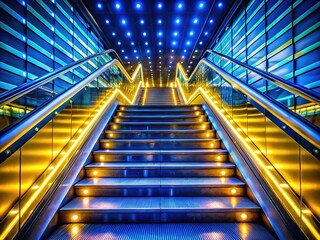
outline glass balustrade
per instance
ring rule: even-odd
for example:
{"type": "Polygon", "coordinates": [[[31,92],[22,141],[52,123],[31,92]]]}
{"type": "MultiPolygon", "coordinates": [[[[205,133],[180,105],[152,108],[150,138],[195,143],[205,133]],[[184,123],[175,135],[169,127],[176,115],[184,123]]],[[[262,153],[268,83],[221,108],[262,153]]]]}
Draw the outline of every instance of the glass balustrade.
{"type": "MultiPolygon", "coordinates": [[[[189,101],[194,95],[197,90],[202,89],[202,93],[207,95],[211,105],[218,109],[228,123],[239,137],[243,140],[244,144],[249,144],[250,150],[255,157],[255,165],[265,179],[276,194],[284,206],[305,234],[312,239],[319,238],[319,224],[320,210],[318,202],[320,195],[320,189],[319,185],[320,179],[320,168],[319,159],[315,156],[319,153],[312,154],[308,151],[267,117],[270,113],[241,91],[233,86],[205,63],[201,63],[189,80],[187,79],[181,68],[178,68],[177,75],[177,84],[185,100],[189,101]]],[[[278,101],[284,104],[289,108],[294,107],[292,100],[292,96],[281,90],[277,94],[269,92],[266,95],[274,97],[278,101]],[[281,100],[282,94],[286,96],[287,100],[281,100]]],[[[255,88],[266,94],[265,90],[260,89],[256,86],[255,88]]],[[[247,75],[247,70],[242,72],[247,75]]],[[[226,65],[221,62],[220,66],[226,65]]]]}

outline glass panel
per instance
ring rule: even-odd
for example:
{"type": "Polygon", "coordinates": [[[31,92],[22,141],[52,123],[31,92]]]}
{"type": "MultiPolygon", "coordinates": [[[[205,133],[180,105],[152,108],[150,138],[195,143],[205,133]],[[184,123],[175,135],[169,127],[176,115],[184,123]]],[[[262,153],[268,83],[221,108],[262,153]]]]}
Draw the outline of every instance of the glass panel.
{"type": "MultiPolygon", "coordinates": [[[[256,158],[254,163],[289,213],[305,233],[309,236],[316,236],[317,222],[317,217],[319,217],[319,209],[317,201],[320,197],[319,180],[319,160],[306,150],[295,140],[285,133],[285,127],[278,126],[267,117],[276,118],[266,110],[247,96],[241,89],[237,90],[226,80],[219,77],[218,73],[202,63],[195,71],[189,81],[185,79],[180,68],[178,68],[177,79],[177,85],[187,101],[197,91],[201,89],[225,117],[227,124],[230,124],[239,134],[239,136],[251,146],[251,151],[255,154],[256,158]]],[[[259,90],[262,90],[266,80],[257,78],[258,81],[253,82],[251,86],[259,90]]],[[[274,97],[280,99],[284,92],[278,89],[273,93],[274,97]]],[[[292,105],[291,100],[287,100],[283,102],[286,106],[292,105]]],[[[255,77],[251,75],[251,80],[255,77]]],[[[279,118],[274,120],[279,122],[279,118]]],[[[260,91],[264,94],[268,93],[260,91]]]]}

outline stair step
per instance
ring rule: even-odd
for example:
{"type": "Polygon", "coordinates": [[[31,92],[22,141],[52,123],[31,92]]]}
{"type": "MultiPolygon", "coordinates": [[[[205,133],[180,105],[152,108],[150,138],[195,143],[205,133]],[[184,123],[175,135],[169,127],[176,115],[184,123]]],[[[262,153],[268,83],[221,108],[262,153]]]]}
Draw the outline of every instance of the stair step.
{"type": "Polygon", "coordinates": [[[213,130],[192,130],[188,129],[190,130],[113,130],[109,130],[105,131],[105,138],[112,139],[143,139],[147,138],[151,139],[156,138],[154,139],[160,138],[164,139],[167,138],[171,139],[176,138],[187,138],[191,139],[198,138],[204,139],[203,138],[211,139],[215,137],[215,131],[213,130]]]}
{"type": "Polygon", "coordinates": [[[255,223],[144,223],[136,224],[132,223],[122,224],[81,224],[73,223],[59,226],[59,227],[48,240],[53,240],[70,239],[70,233],[76,232],[77,239],[87,239],[89,235],[91,239],[110,239],[150,240],[173,240],[184,239],[189,240],[193,239],[202,240],[225,239],[258,239],[273,240],[275,239],[263,225],[255,223]]]}
{"type": "Polygon", "coordinates": [[[142,178],[153,177],[229,177],[235,175],[235,165],[231,163],[227,162],[157,162],[111,162],[107,163],[101,162],[94,162],[85,166],[86,172],[87,177],[138,177],[142,178]]]}
{"type": "Polygon", "coordinates": [[[204,110],[200,110],[194,111],[196,110],[178,109],[160,109],[156,110],[148,109],[132,109],[128,110],[118,110],[115,112],[115,116],[134,116],[138,115],[138,116],[143,114],[146,115],[150,115],[150,114],[154,115],[158,115],[160,116],[164,114],[169,115],[194,115],[204,115],[205,113],[205,111],[204,110]]]}
{"type": "Polygon", "coordinates": [[[212,162],[223,162],[227,160],[227,150],[223,149],[205,149],[181,150],[177,150],[171,149],[173,150],[97,150],[93,152],[95,161],[104,162],[153,162],[151,161],[160,162],[191,162],[199,161],[212,162]]]}
{"type": "Polygon", "coordinates": [[[174,130],[175,129],[179,130],[186,129],[196,129],[198,130],[203,129],[203,130],[212,128],[211,127],[211,123],[207,122],[163,122],[159,123],[155,122],[122,122],[120,123],[110,122],[108,126],[109,130],[119,130],[117,129],[126,130],[151,130],[170,129],[174,130]]]}
{"type": "MultiPolygon", "coordinates": [[[[191,110],[203,110],[202,106],[200,105],[182,105],[176,106],[178,105],[168,106],[164,106],[161,104],[148,104],[147,106],[145,105],[119,105],[117,109],[118,110],[150,110],[154,111],[159,110],[163,111],[168,110],[191,110]]],[[[173,101],[162,101],[165,102],[175,102],[173,101]]]]}
{"type": "Polygon", "coordinates": [[[156,178],[102,178],[98,176],[97,178],[86,178],[74,185],[75,192],[77,196],[109,196],[136,197],[138,196],[143,197],[166,196],[170,197],[179,196],[241,196],[245,195],[245,183],[236,178],[199,178],[201,177],[193,178],[164,178],[166,177],[156,178]]]}
{"type": "Polygon", "coordinates": [[[167,121],[174,122],[205,122],[207,121],[207,117],[203,115],[199,116],[194,115],[180,115],[182,116],[176,115],[163,115],[159,116],[151,115],[140,115],[135,117],[131,116],[117,116],[113,117],[113,122],[162,122],[169,122],[167,121]]]}
{"type": "Polygon", "coordinates": [[[220,148],[221,144],[220,145],[221,139],[111,139],[113,140],[107,139],[100,139],[100,148],[103,149],[137,149],[135,150],[142,149],[197,149],[210,148],[208,149],[220,148]]]}
{"type": "Polygon", "coordinates": [[[69,223],[74,222],[74,218],[78,222],[96,223],[101,222],[190,222],[229,222],[242,221],[246,213],[246,222],[259,221],[260,207],[245,197],[76,197],[59,210],[60,216],[59,220],[63,223],[69,223]]]}

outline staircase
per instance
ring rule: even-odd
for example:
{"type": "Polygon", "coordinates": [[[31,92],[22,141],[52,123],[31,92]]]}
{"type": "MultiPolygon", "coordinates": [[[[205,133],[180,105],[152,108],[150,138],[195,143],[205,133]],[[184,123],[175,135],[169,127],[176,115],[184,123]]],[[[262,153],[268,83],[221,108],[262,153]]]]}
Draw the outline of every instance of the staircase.
{"type": "Polygon", "coordinates": [[[172,88],[167,87],[163,88],[143,88],[141,96],[139,103],[141,105],[148,105],[152,104],[163,105],[179,105],[180,103],[179,96],[178,96],[176,88],[172,88]]]}
{"type": "MultiPolygon", "coordinates": [[[[86,177],[78,182],[74,186],[75,197],[59,210],[59,220],[62,225],[54,232],[50,239],[67,238],[83,239],[87,238],[106,239],[249,239],[274,239],[261,223],[261,208],[246,196],[247,188],[245,183],[238,177],[235,165],[228,160],[228,153],[222,146],[221,141],[216,134],[201,105],[171,105],[160,98],[161,104],[157,105],[119,106],[116,111],[104,134],[104,138],[100,139],[100,149],[93,152],[94,161],[84,167],[86,177]]],[[[156,104],[157,100],[146,97],[148,103],[156,104]]],[[[148,94],[154,92],[147,88],[148,94]]]]}

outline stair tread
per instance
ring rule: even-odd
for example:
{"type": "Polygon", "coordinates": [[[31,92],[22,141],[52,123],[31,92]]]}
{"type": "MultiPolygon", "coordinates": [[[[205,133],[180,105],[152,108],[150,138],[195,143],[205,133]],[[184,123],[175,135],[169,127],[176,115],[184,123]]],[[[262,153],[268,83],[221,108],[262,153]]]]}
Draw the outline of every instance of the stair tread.
{"type": "Polygon", "coordinates": [[[162,119],[163,118],[196,118],[203,117],[206,115],[139,115],[135,116],[113,116],[116,118],[120,118],[124,119],[131,118],[158,118],[156,119],[160,118],[162,119]]]}
{"type": "Polygon", "coordinates": [[[209,187],[207,186],[218,187],[243,186],[246,184],[237,178],[231,177],[224,178],[210,177],[181,178],[175,178],[159,177],[157,178],[86,178],[74,185],[77,187],[103,187],[108,188],[121,187],[125,187],[132,188],[145,186],[146,187],[156,186],[157,187],[162,186],[160,187],[171,186],[184,186],[189,187],[193,186],[202,187],[209,187]]]}
{"type": "Polygon", "coordinates": [[[187,125],[194,124],[192,125],[211,124],[208,122],[149,122],[146,121],[142,122],[110,122],[109,124],[126,125],[147,125],[145,124],[152,125],[165,125],[172,124],[177,125],[175,124],[183,125],[187,125]]]}
{"type": "Polygon", "coordinates": [[[158,139],[152,138],[144,138],[138,139],[134,138],[130,139],[109,139],[105,138],[107,139],[100,139],[101,142],[150,142],[148,141],[155,142],[176,142],[174,141],[183,142],[207,142],[216,141],[220,141],[220,139],[216,138],[201,139],[189,138],[169,138],[171,139],[163,138],[165,139],[157,138],[158,139]]]}
{"type": "Polygon", "coordinates": [[[106,133],[139,133],[143,132],[150,133],[206,133],[211,131],[215,131],[212,129],[208,129],[204,130],[200,129],[196,130],[190,129],[182,130],[176,129],[168,130],[164,129],[154,130],[145,130],[141,129],[143,130],[105,130],[106,133]]]}
{"type": "Polygon", "coordinates": [[[74,229],[77,229],[76,239],[86,239],[89,235],[91,239],[122,239],[139,240],[144,239],[153,240],[186,239],[196,239],[200,240],[219,239],[266,239],[271,240],[275,239],[264,226],[258,223],[154,223],[126,224],[112,224],[105,223],[101,224],[66,224],[59,226],[57,230],[49,237],[49,240],[62,239],[70,239],[70,233],[74,232],[74,229]]]}
{"type": "Polygon", "coordinates": [[[139,150],[120,150],[118,149],[106,150],[99,149],[101,150],[97,150],[93,152],[99,154],[103,153],[114,154],[122,153],[135,154],[139,154],[143,153],[144,154],[149,153],[168,154],[174,153],[183,154],[194,154],[213,153],[225,153],[229,152],[225,149],[191,149],[193,150],[187,149],[182,149],[162,150],[154,150],[156,149],[148,150],[143,149],[139,150]]]}
{"type": "Polygon", "coordinates": [[[114,162],[104,163],[94,162],[85,166],[85,168],[141,168],[146,169],[153,168],[157,168],[161,167],[162,169],[175,168],[181,168],[185,169],[190,168],[232,168],[236,166],[232,163],[228,162],[220,162],[222,163],[216,162],[114,162]]]}
{"type": "Polygon", "coordinates": [[[253,211],[255,212],[260,211],[260,207],[247,198],[245,197],[198,197],[192,196],[194,197],[85,197],[88,200],[83,201],[84,197],[80,197],[76,197],[63,207],[62,207],[60,211],[77,211],[86,210],[104,212],[126,212],[130,211],[139,212],[155,211],[160,212],[166,211],[167,212],[172,211],[193,212],[197,211],[214,212],[228,212],[237,210],[240,211],[253,211]]]}

